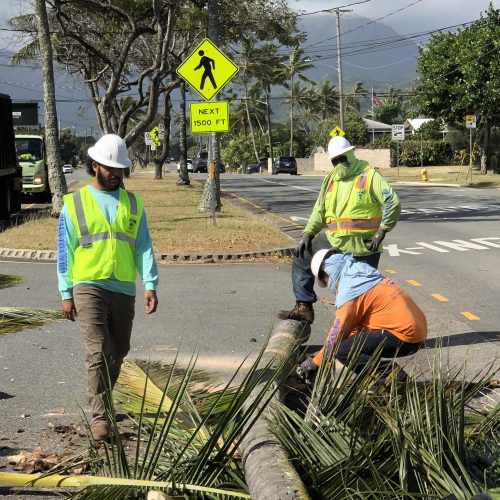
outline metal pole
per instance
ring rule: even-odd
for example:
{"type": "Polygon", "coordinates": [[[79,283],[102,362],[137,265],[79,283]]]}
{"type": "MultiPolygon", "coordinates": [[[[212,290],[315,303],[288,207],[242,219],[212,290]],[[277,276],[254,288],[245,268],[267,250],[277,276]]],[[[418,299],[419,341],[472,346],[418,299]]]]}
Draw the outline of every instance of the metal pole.
{"type": "MultiPolygon", "coordinates": [[[[372,121],[374,122],[375,121],[374,116],[374,89],[372,85],[371,107],[372,117],[372,121]]],[[[372,143],[374,143],[375,139],[375,127],[373,122],[372,126],[372,143]]]]}
{"type": "Polygon", "coordinates": [[[423,141],[422,134],[420,131],[421,145],[420,159],[421,161],[421,169],[423,166],[423,141]]]}
{"type": "Polygon", "coordinates": [[[470,136],[470,151],[469,166],[470,172],[471,182],[472,184],[472,168],[473,164],[472,157],[472,128],[469,128],[470,136]]]}
{"type": "Polygon", "coordinates": [[[343,91],[342,64],[341,57],[340,34],[340,10],[335,8],[337,33],[336,37],[337,45],[337,58],[338,74],[339,96],[339,106],[340,124],[340,128],[344,131],[344,114],[343,91]]]}
{"type": "Polygon", "coordinates": [[[397,142],[397,173],[398,179],[400,174],[399,165],[399,139],[397,142]]]}

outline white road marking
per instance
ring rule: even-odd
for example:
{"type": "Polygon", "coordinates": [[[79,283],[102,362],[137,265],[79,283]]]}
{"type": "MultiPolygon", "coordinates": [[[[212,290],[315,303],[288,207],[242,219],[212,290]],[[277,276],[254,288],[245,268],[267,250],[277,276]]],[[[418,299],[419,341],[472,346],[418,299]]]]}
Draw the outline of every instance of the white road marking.
{"type": "Polygon", "coordinates": [[[308,191],[316,193],[320,192],[316,189],[307,188],[302,186],[289,185],[289,184],[279,182],[266,179],[256,179],[256,180],[282,186],[289,187],[296,189],[308,191]]]}
{"type": "Polygon", "coordinates": [[[290,216],[290,219],[295,222],[303,220],[301,221],[307,221],[310,219],[298,216],[290,216]]]}
{"type": "Polygon", "coordinates": [[[473,238],[470,240],[459,240],[459,239],[448,241],[435,240],[431,243],[423,242],[416,242],[417,246],[401,248],[396,244],[389,244],[384,246],[384,248],[391,257],[398,257],[404,254],[409,255],[422,255],[423,252],[417,251],[428,249],[440,253],[449,253],[450,249],[453,250],[462,252],[472,250],[488,250],[492,248],[500,248],[500,243],[491,240],[500,240],[500,237],[484,237],[482,238],[473,238]]]}

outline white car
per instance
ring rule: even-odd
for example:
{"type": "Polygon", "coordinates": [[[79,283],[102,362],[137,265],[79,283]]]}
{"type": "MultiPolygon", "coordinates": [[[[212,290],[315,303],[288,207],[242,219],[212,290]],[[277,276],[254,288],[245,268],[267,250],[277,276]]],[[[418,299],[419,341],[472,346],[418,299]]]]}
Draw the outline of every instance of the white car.
{"type": "MultiPolygon", "coordinates": [[[[193,173],[197,171],[194,168],[192,159],[188,158],[187,161],[187,168],[188,172],[193,173]]],[[[181,171],[180,170],[180,162],[178,162],[177,165],[177,172],[181,171]]]]}
{"type": "Polygon", "coordinates": [[[63,173],[66,174],[72,174],[73,172],[73,168],[71,164],[67,164],[63,165],[63,173]]]}

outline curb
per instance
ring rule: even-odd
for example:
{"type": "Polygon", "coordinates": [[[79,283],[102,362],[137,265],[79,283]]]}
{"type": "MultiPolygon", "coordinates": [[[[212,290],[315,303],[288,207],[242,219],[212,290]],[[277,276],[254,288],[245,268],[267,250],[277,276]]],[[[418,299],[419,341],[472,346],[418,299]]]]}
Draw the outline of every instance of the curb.
{"type": "MultiPolygon", "coordinates": [[[[155,253],[156,260],[159,262],[214,262],[239,261],[243,261],[247,259],[267,257],[271,256],[284,257],[291,257],[295,247],[288,247],[286,248],[278,248],[260,251],[228,253],[189,253],[185,254],[177,253],[155,253]]],[[[6,260],[17,261],[57,262],[57,252],[53,250],[16,249],[4,248],[0,248],[0,259],[6,260]]]]}

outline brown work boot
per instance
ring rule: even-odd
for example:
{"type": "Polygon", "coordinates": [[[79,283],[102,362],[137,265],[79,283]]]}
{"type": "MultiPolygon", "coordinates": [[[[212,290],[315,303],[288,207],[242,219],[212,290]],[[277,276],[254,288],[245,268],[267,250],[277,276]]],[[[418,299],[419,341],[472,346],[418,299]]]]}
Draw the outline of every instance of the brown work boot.
{"type": "Polygon", "coordinates": [[[305,302],[297,301],[295,307],[291,310],[281,310],[278,314],[278,318],[284,320],[288,319],[300,321],[304,323],[308,323],[312,324],[314,320],[314,313],[313,304],[310,302],[305,302]]]}
{"type": "Polygon", "coordinates": [[[97,421],[92,424],[91,430],[93,438],[96,441],[103,441],[107,440],[109,436],[109,432],[108,425],[106,421],[97,421]]]}

